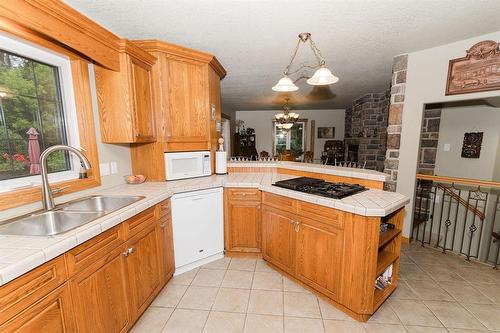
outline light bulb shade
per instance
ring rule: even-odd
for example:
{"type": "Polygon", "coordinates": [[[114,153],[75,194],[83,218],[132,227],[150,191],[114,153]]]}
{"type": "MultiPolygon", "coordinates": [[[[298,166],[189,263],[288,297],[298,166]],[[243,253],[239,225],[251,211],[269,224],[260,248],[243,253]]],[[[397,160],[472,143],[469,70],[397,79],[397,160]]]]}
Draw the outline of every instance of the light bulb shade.
{"type": "Polygon", "coordinates": [[[332,74],[332,73],[329,69],[325,67],[322,67],[315,71],[315,72],[312,77],[307,80],[307,83],[311,85],[320,85],[318,86],[334,84],[339,81],[339,78],[332,74]]]}
{"type": "Polygon", "coordinates": [[[284,123],[282,127],[287,130],[292,128],[293,127],[293,123],[284,123]]]}
{"type": "Polygon", "coordinates": [[[295,85],[291,79],[285,76],[286,77],[281,78],[276,85],[272,87],[273,92],[274,91],[281,92],[288,92],[297,91],[299,88],[295,85]]]}

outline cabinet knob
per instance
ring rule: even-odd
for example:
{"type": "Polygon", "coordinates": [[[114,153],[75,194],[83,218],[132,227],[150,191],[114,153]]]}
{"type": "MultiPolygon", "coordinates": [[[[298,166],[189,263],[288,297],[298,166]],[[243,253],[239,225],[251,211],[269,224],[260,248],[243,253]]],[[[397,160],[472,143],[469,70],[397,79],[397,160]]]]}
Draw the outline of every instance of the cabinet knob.
{"type": "Polygon", "coordinates": [[[124,252],[121,254],[126,257],[127,257],[135,251],[133,247],[129,248],[124,252]]]}
{"type": "Polygon", "coordinates": [[[160,228],[165,228],[166,224],[165,223],[161,223],[163,224],[160,224],[160,228]]]}
{"type": "Polygon", "coordinates": [[[296,221],[294,221],[294,228],[297,233],[300,231],[300,222],[296,221]]]}
{"type": "Polygon", "coordinates": [[[139,137],[143,136],[139,133],[135,135],[137,136],[135,137],[139,137]]]}

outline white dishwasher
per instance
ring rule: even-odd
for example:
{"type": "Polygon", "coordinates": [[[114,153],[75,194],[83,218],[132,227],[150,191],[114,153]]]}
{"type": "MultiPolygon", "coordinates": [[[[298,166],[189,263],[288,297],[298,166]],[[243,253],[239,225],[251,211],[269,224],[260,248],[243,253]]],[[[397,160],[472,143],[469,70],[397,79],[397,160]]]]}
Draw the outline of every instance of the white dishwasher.
{"type": "Polygon", "coordinates": [[[172,196],[171,201],[173,232],[175,264],[175,275],[177,275],[212,261],[223,257],[224,245],[223,212],[223,188],[218,188],[188,192],[176,194],[172,196]]]}

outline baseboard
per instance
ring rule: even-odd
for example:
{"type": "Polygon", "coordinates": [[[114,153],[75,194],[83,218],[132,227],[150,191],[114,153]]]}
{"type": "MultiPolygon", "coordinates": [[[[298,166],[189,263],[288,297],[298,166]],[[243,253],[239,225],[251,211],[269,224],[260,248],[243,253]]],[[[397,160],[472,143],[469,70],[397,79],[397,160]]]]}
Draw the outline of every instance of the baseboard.
{"type": "Polygon", "coordinates": [[[410,244],[411,242],[411,238],[403,237],[402,235],[401,239],[401,243],[404,244],[410,244]]]}
{"type": "Polygon", "coordinates": [[[225,253],[221,252],[210,256],[196,261],[192,263],[187,264],[180,267],[176,267],[175,271],[173,275],[176,276],[180,274],[184,273],[193,269],[209,263],[222,258],[223,258],[225,253]]]}

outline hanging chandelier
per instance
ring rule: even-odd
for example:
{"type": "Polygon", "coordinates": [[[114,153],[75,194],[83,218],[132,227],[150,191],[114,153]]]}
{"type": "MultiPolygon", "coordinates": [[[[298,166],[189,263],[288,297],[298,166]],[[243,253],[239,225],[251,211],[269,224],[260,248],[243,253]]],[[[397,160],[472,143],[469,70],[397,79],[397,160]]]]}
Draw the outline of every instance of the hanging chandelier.
{"type": "Polygon", "coordinates": [[[291,92],[296,91],[300,88],[294,84],[299,80],[307,77],[307,83],[311,85],[317,86],[329,85],[338,82],[339,78],[332,74],[332,73],[325,65],[325,61],[320,51],[312,40],[310,33],[300,33],[298,36],[299,40],[297,43],[290,61],[284,72],[284,77],[280,79],[276,85],[272,87],[272,90],[279,92],[291,92]],[[291,69],[301,43],[308,43],[317,61],[317,65],[303,65],[291,72],[291,69]],[[312,69],[316,69],[312,77],[302,75],[294,80],[292,80],[289,76],[297,73],[306,68],[312,69]]]}
{"type": "Polygon", "coordinates": [[[280,129],[285,132],[291,129],[295,123],[296,123],[299,118],[299,114],[291,112],[290,111],[290,107],[288,103],[289,99],[290,98],[286,98],[286,101],[284,106],[283,107],[283,112],[279,113],[275,115],[276,126],[280,129]]]}

